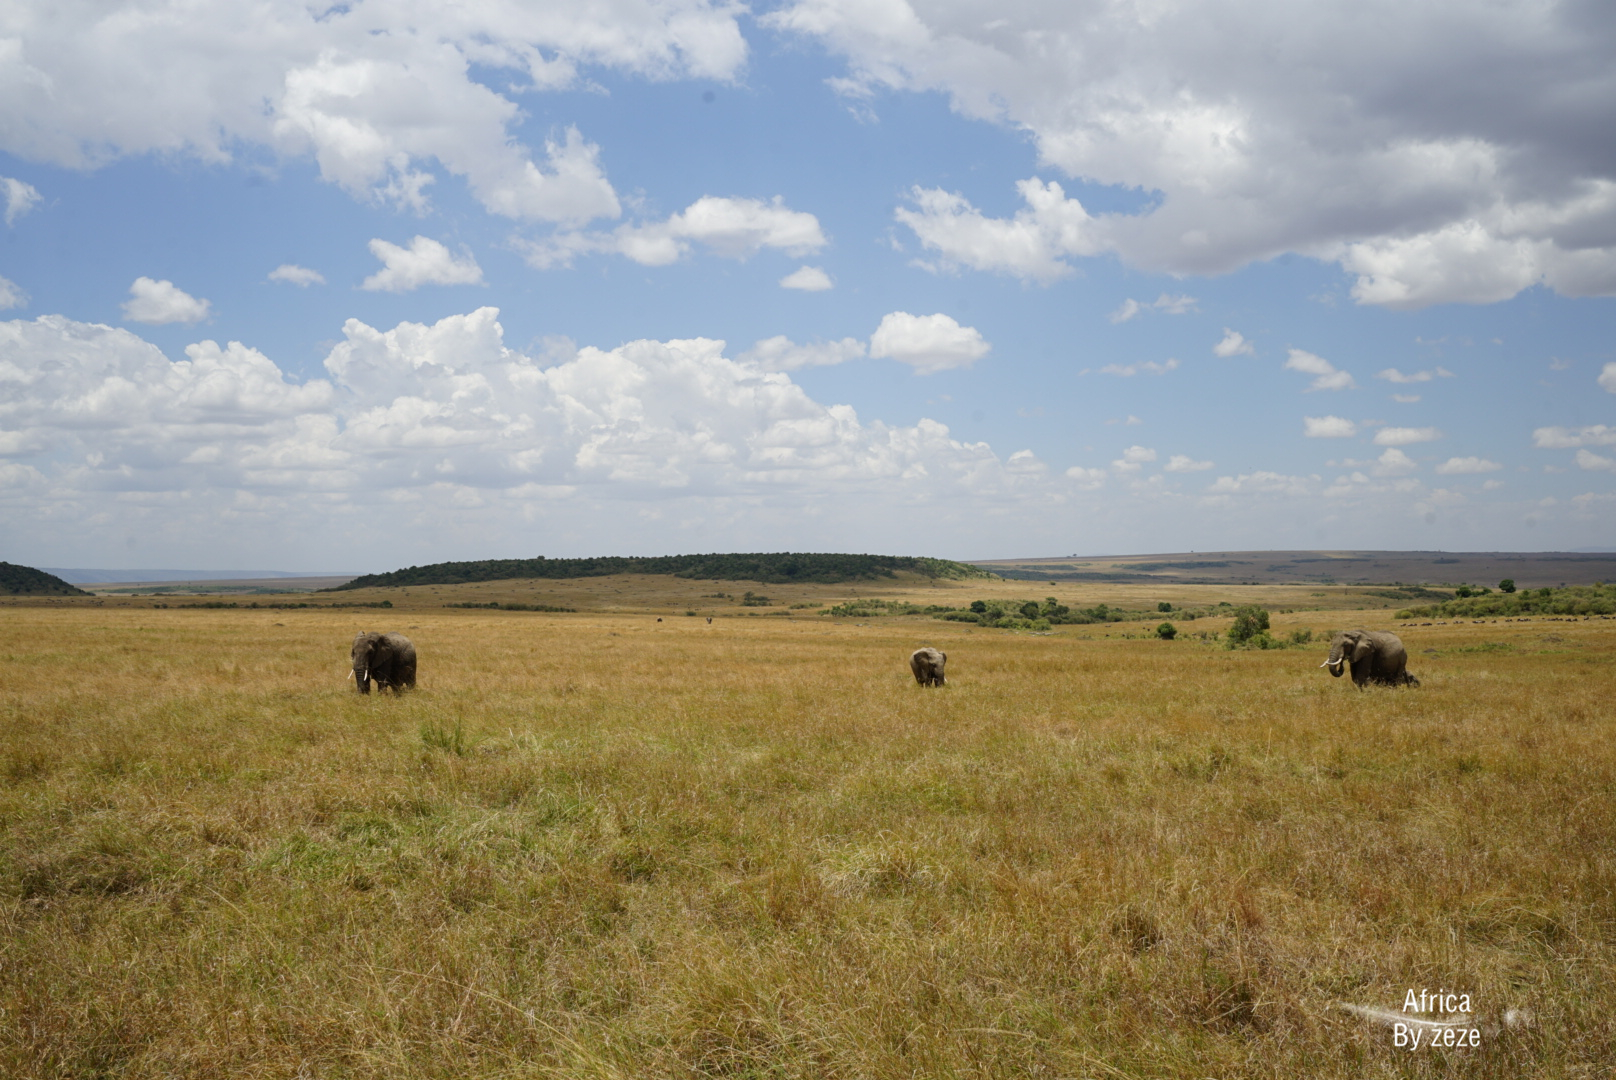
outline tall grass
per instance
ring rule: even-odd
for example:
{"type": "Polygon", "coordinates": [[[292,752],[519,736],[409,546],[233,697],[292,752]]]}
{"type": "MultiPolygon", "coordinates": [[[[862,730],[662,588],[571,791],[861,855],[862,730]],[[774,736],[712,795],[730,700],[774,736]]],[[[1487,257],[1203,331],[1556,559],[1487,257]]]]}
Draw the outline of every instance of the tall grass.
{"type": "Polygon", "coordinates": [[[1616,1059],[1616,769],[1611,702],[1616,646],[1608,623],[1401,628],[1421,689],[1355,691],[1303,651],[1231,652],[1195,642],[1008,635],[918,620],[861,627],[810,622],[401,613],[421,655],[419,692],[359,697],[343,679],[353,630],[395,628],[349,613],[8,609],[0,631],[0,1074],[19,1077],[318,1077],[1589,1076],[1616,1059]],[[1487,1026],[1509,1008],[1531,1010],[1533,1025],[1487,1035],[1479,1052],[1406,1051],[1334,1003],[1397,1009],[1410,987],[1469,992],[1487,1026]],[[949,687],[922,691],[907,672],[907,652],[926,642],[949,651],[949,687]]]}

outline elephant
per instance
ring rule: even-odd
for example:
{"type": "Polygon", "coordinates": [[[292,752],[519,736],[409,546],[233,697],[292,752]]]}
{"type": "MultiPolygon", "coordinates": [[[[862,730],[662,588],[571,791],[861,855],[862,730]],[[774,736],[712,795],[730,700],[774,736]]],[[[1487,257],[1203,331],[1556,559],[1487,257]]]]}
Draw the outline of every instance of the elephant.
{"type": "Polygon", "coordinates": [[[358,692],[368,694],[370,681],[374,678],[379,690],[391,688],[396,694],[406,687],[414,689],[416,682],[417,656],[413,643],[406,637],[397,633],[361,632],[355,636],[352,648],[352,673],[358,692]]]}
{"type": "Polygon", "coordinates": [[[944,671],[947,656],[942,651],[928,646],[917,650],[910,656],[910,666],[916,680],[921,686],[946,686],[944,671]]]}
{"type": "Polygon", "coordinates": [[[1341,631],[1332,638],[1329,657],[1321,666],[1328,668],[1333,677],[1339,677],[1349,663],[1353,682],[1360,689],[1367,683],[1395,686],[1407,685],[1419,686],[1419,680],[1406,671],[1407,653],[1402,641],[1393,633],[1362,630],[1341,631]]]}

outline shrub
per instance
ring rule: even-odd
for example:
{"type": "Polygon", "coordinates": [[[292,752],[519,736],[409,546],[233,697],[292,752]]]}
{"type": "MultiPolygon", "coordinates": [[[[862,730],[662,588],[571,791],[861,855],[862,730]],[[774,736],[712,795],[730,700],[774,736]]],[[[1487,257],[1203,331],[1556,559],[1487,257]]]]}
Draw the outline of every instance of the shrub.
{"type": "Polygon", "coordinates": [[[1290,644],[1297,647],[1305,646],[1313,640],[1313,632],[1309,629],[1293,630],[1290,635],[1290,644]]]}
{"type": "Polygon", "coordinates": [[[1269,613],[1256,605],[1247,605],[1236,609],[1234,613],[1234,622],[1228,633],[1229,642],[1236,644],[1244,644],[1250,642],[1260,634],[1266,634],[1270,627],[1269,613]]]}
{"type": "Polygon", "coordinates": [[[1170,602],[1163,601],[1158,603],[1157,607],[1157,611],[1163,613],[1169,613],[1174,609],[1170,602]]]}
{"type": "Polygon", "coordinates": [[[1040,605],[1034,601],[1029,601],[1021,606],[1020,611],[1024,617],[1030,620],[1038,618],[1040,614],[1040,605]]]}
{"type": "Polygon", "coordinates": [[[1163,621],[1156,629],[1156,633],[1159,638],[1163,640],[1173,640],[1176,636],[1177,630],[1173,623],[1169,621],[1163,621]]]}
{"type": "Polygon", "coordinates": [[[981,600],[975,600],[970,605],[970,611],[977,614],[981,614],[987,612],[987,606],[985,602],[981,600]]]}
{"type": "Polygon", "coordinates": [[[1498,587],[1500,591],[1507,594],[1513,594],[1516,590],[1516,585],[1513,579],[1506,578],[1500,581],[1498,587]]]}

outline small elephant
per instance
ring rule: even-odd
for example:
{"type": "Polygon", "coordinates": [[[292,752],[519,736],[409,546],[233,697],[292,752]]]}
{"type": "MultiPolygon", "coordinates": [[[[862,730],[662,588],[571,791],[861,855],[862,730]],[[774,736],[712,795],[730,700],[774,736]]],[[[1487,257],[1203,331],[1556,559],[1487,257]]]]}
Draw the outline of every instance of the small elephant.
{"type": "Polygon", "coordinates": [[[1419,680],[1406,671],[1407,653],[1402,641],[1393,633],[1361,630],[1339,632],[1332,638],[1328,661],[1319,666],[1328,668],[1333,677],[1340,677],[1345,667],[1350,664],[1352,680],[1360,689],[1367,683],[1395,686],[1408,685],[1419,686],[1419,680]]]}
{"type": "Polygon", "coordinates": [[[358,692],[368,694],[371,679],[375,680],[379,690],[390,688],[396,693],[407,687],[413,689],[416,683],[417,656],[413,643],[406,637],[397,633],[361,632],[355,636],[352,648],[352,673],[358,692]]]}
{"type": "Polygon", "coordinates": [[[910,666],[916,680],[921,686],[944,686],[946,682],[944,674],[944,668],[946,661],[946,654],[934,647],[924,647],[915,651],[910,658],[910,666]]]}

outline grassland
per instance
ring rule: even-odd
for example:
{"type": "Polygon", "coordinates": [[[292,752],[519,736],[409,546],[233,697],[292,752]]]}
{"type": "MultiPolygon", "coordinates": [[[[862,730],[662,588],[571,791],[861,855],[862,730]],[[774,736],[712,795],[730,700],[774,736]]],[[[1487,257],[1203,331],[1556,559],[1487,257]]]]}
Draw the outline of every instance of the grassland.
{"type": "MultiPolygon", "coordinates": [[[[1564,619],[1415,626],[1344,607],[1352,593],[1226,589],[1229,600],[1328,607],[1274,616],[1274,633],[1364,624],[1401,633],[1423,687],[1361,692],[1317,669],[1324,650],[1229,651],[1208,642],[1148,640],[1148,623],[1063,627],[1043,637],[913,619],[827,620],[788,604],[844,600],[849,591],[764,587],[783,617],[736,606],[731,586],[593,580],[593,602],[561,582],[391,592],[396,610],[157,610],[138,600],[26,602],[0,613],[0,1075],[32,1077],[1114,1077],[1601,1076],[1616,1057],[1616,621],[1564,619]],[[1470,993],[1486,1033],[1479,1051],[1401,1050],[1337,1002],[1398,1009],[1410,988],[1470,993]],[[405,630],[421,650],[420,691],[358,697],[344,681],[347,642],[358,628],[405,630]],[[949,652],[949,688],[921,691],[903,661],[922,642],[949,652]],[[446,609],[442,603],[496,599],[592,608],[576,615],[446,609]],[[1530,1011],[1531,1024],[1496,1030],[1509,1008],[1530,1011]],[[701,599],[716,619],[683,617],[701,599]]],[[[867,590],[885,596],[1058,595],[1064,603],[1213,603],[1220,597],[1012,582],[867,590]]]]}

